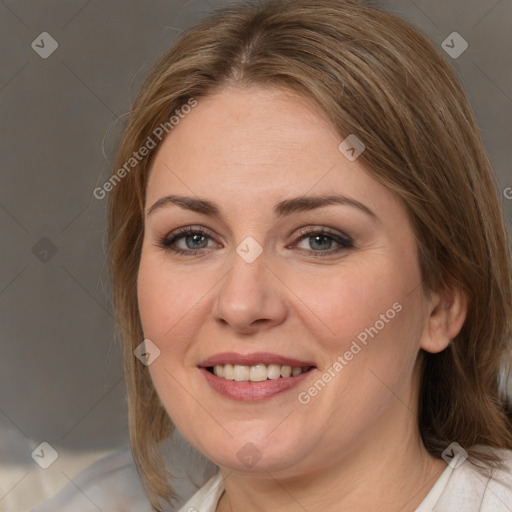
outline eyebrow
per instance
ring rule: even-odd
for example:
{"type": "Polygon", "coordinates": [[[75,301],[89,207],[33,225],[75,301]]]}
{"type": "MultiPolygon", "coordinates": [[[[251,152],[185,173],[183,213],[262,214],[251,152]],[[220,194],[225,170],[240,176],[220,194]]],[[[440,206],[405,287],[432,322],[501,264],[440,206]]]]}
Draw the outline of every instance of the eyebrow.
{"type": "MultiPolygon", "coordinates": [[[[284,200],[276,204],[273,209],[274,216],[281,218],[289,215],[293,213],[307,211],[335,204],[354,207],[376,220],[378,220],[377,216],[372,210],[362,203],[352,198],[341,195],[320,195],[318,196],[300,196],[284,200]]],[[[214,202],[196,197],[172,195],[168,195],[157,200],[147,211],[148,216],[157,210],[162,208],[168,205],[173,204],[183,209],[187,209],[205,215],[215,217],[221,217],[221,208],[214,202]]]]}

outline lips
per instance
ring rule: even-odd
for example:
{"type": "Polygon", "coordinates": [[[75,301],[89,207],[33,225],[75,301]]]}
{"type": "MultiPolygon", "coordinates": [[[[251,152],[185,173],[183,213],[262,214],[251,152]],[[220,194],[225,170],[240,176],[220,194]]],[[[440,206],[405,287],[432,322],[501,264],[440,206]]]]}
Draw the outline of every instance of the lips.
{"type": "Polygon", "coordinates": [[[201,362],[198,367],[209,385],[215,391],[226,398],[243,402],[260,401],[291,389],[307,378],[317,369],[313,361],[295,359],[276,354],[259,352],[250,354],[230,353],[222,353],[212,356],[201,362]],[[265,367],[267,371],[254,379],[253,369],[261,373],[265,367]],[[283,373],[271,375],[277,366],[283,373]],[[231,376],[223,375],[226,370],[235,373],[231,376]]]}
{"type": "Polygon", "coordinates": [[[254,366],[260,364],[270,365],[271,364],[276,364],[281,366],[302,367],[300,368],[311,367],[316,367],[315,363],[310,360],[301,360],[271,353],[265,352],[246,354],[227,352],[214,355],[201,362],[198,366],[202,368],[207,368],[225,364],[237,365],[254,366]]]}

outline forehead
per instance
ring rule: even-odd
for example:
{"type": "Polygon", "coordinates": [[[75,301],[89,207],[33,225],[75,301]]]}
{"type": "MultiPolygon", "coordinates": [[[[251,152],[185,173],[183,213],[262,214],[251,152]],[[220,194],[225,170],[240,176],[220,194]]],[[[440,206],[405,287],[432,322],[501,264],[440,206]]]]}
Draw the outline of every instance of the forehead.
{"type": "Polygon", "coordinates": [[[162,153],[166,148],[176,153],[181,149],[183,154],[190,149],[187,156],[196,162],[204,159],[210,161],[228,161],[248,165],[280,165],[284,162],[302,159],[311,153],[311,149],[320,138],[324,139],[324,146],[338,143],[338,136],[326,117],[312,100],[287,89],[275,88],[233,88],[233,87],[199,99],[196,107],[180,121],[163,143],[162,153]]]}
{"type": "MultiPolygon", "coordinates": [[[[388,190],[374,179],[358,161],[349,161],[338,149],[341,138],[327,117],[311,99],[287,89],[265,88],[231,88],[197,100],[198,105],[187,114],[163,141],[152,164],[147,191],[147,203],[157,201],[161,195],[170,193],[230,198],[256,208],[268,199],[275,202],[288,196],[304,195],[308,193],[324,194],[337,192],[353,196],[372,205],[377,195],[382,200],[395,201],[388,190]]],[[[379,210],[378,205],[373,204],[375,210],[379,210]]]]}

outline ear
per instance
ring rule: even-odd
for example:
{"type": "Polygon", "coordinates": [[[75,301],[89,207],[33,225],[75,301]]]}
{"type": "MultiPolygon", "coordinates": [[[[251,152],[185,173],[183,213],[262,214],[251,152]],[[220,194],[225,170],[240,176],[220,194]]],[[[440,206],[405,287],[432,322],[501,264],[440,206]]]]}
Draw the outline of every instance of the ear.
{"type": "Polygon", "coordinates": [[[467,315],[467,298],[465,293],[459,288],[446,288],[439,292],[433,293],[427,304],[427,310],[428,316],[424,331],[420,345],[425,351],[432,353],[437,353],[443,351],[457,335],[460,331],[463,325],[467,315]]]}

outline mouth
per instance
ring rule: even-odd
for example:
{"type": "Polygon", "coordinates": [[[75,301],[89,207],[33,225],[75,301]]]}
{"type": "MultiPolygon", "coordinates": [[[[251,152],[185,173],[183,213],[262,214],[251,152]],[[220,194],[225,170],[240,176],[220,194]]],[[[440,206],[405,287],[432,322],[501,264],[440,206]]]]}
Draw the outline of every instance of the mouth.
{"type": "Polygon", "coordinates": [[[259,363],[255,365],[223,364],[206,367],[206,370],[217,377],[230,381],[243,382],[260,382],[268,380],[274,380],[293,377],[297,377],[314,369],[314,366],[297,366],[283,365],[276,363],[267,364],[259,363]]]}
{"type": "Polygon", "coordinates": [[[316,365],[311,361],[304,361],[269,353],[242,354],[238,353],[222,353],[211,357],[203,361],[198,367],[211,389],[226,398],[246,402],[259,401],[287,391],[297,386],[317,370],[316,365]]]}

